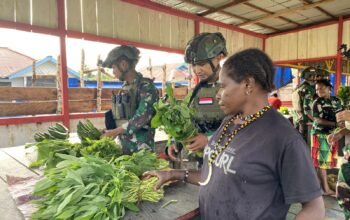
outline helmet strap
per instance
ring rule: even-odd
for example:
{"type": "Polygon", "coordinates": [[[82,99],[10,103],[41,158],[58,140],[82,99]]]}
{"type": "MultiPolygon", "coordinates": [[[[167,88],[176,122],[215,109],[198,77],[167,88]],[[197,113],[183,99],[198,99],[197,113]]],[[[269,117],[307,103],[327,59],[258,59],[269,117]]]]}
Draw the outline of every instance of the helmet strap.
{"type": "Polygon", "coordinates": [[[121,67],[119,62],[117,65],[118,70],[121,72],[120,80],[123,81],[125,80],[126,75],[130,69],[130,67],[126,70],[124,71],[121,67]]]}
{"type": "Polygon", "coordinates": [[[205,80],[208,82],[211,80],[213,80],[216,76],[217,72],[220,68],[220,64],[219,64],[215,67],[212,61],[213,60],[208,60],[209,63],[211,67],[213,73],[205,80]]]}

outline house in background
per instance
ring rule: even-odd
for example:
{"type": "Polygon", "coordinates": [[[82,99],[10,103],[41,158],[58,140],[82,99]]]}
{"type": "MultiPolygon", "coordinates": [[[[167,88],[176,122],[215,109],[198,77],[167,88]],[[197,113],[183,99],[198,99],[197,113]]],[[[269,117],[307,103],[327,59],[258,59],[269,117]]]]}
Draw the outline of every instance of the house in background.
{"type": "MultiPolygon", "coordinates": [[[[34,85],[36,87],[56,87],[57,62],[58,61],[51,56],[48,56],[38,61],[30,57],[18,52],[12,50],[8,48],[0,47],[0,86],[23,87],[32,86],[33,78],[33,65],[35,61],[35,71],[36,79],[34,85]]],[[[79,80],[79,73],[68,67],[68,78],[75,78],[79,80]]]]}

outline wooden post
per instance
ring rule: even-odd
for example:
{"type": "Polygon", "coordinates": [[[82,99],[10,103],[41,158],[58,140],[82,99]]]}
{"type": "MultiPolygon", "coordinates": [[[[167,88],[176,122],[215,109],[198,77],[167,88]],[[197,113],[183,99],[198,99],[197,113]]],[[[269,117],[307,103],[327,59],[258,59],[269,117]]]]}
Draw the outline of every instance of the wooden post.
{"type": "Polygon", "coordinates": [[[189,73],[188,84],[188,91],[192,91],[192,65],[189,65],[188,69],[189,73]]]}
{"type": "Polygon", "coordinates": [[[60,60],[60,56],[58,56],[57,59],[57,65],[56,80],[57,96],[57,105],[56,114],[61,114],[62,112],[62,102],[61,85],[61,80],[60,67],[61,63],[60,60]]]}
{"type": "Polygon", "coordinates": [[[163,72],[162,83],[162,95],[164,95],[166,90],[166,65],[165,63],[162,67],[163,72]]]}
{"type": "Polygon", "coordinates": [[[153,81],[154,77],[153,79],[153,73],[152,66],[151,57],[149,57],[149,65],[148,69],[150,74],[150,77],[153,81]]]}
{"type": "Polygon", "coordinates": [[[101,112],[102,106],[101,108],[102,102],[101,104],[102,89],[101,72],[101,68],[99,62],[100,58],[100,54],[98,57],[97,64],[98,62],[97,75],[97,97],[96,102],[97,100],[96,107],[97,107],[96,110],[97,112],[101,112]]]}
{"type": "Polygon", "coordinates": [[[80,87],[83,88],[84,88],[84,72],[85,66],[84,68],[85,64],[85,53],[83,48],[81,51],[81,62],[80,77],[80,87]]]}
{"type": "Polygon", "coordinates": [[[36,61],[33,61],[32,68],[32,87],[36,86],[35,85],[36,77],[36,68],[35,67],[36,61]]]}

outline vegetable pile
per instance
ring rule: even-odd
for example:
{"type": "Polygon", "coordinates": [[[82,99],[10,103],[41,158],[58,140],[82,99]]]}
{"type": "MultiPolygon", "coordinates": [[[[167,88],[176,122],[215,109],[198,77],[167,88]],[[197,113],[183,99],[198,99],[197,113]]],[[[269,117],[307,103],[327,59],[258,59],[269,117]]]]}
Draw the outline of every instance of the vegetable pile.
{"type": "Polygon", "coordinates": [[[137,203],[143,201],[158,202],[164,195],[163,189],[156,191],[152,190],[157,180],[155,177],[142,181],[133,173],[120,168],[105,160],[92,156],[88,156],[79,158],[69,155],[59,154],[57,155],[64,160],[57,164],[56,168],[50,169],[46,174],[46,178],[38,182],[35,187],[33,194],[42,198],[34,202],[38,206],[38,210],[32,215],[32,219],[119,219],[123,217],[125,213],[125,208],[134,211],[138,211],[137,203]]]}
{"type": "MultiPolygon", "coordinates": [[[[26,147],[36,147],[37,151],[37,160],[31,163],[29,167],[38,167],[43,166],[48,169],[55,167],[57,163],[62,159],[56,156],[57,153],[65,154],[79,157],[85,155],[94,155],[104,159],[109,160],[118,156],[122,155],[122,150],[121,146],[115,143],[115,141],[108,137],[100,139],[100,137],[102,134],[88,119],[85,124],[79,121],[77,129],[79,138],[81,139],[81,143],[77,143],[73,144],[69,142],[66,137],[64,140],[58,138],[54,138],[53,135],[46,139],[40,139],[40,141],[36,140],[38,142],[31,144],[27,144],[26,147]]],[[[53,131],[51,126],[48,131],[51,135],[50,131],[53,131]]],[[[70,134],[67,128],[65,128],[68,135],[70,134]]],[[[35,137],[38,133],[33,136],[35,137]]]]}
{"type": "MultiPolygon", "coordinates": [[[[38,152],[36,161],[31,164],[32,167],[45,167],[45,178],[36,183],[33,194],[39,198],[33,202],[36,204],[37,210],[31,215],[32,219],[105,219],[121,219],[125,214],[125,210],[139,211],[138,203],[144,201],[157,202],[164,197],[164,192],[162,188],[154,192],[154,187],[158,179],[156,177],[152,177],[146,180],[141,180],[140,177],[145,171],[168,168],[168,164],[165,160],[157,159],[157,155],[146,150],[142,150],[131,155],[122,155],[122,148],[109,138],[100,138],[101,132],[89,121],[83,123],[79,121],[78,128],[78,132],[81,143],[70,143],[68,140],[51,137],[46,139],[35,140],[38,142],[27,145],[27,147],[36,147],[38,152]]],[[[66,130],[69,135],[68,128],[66,130]]]]}
{"type": "Polygon", "coordinates": [[[279,108],[278,111],[279,112],[283,114],[284,115],[289,115],[289,112],[288,107],[283,106],[279,108]]]}

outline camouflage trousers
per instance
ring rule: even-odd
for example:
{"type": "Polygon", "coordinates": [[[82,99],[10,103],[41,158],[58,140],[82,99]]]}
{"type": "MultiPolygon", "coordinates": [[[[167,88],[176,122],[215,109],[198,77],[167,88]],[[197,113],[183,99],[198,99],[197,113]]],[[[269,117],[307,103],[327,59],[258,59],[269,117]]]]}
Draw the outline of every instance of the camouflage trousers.
{"type": "Polygon", "coordinates": [[[346,220],[350,220],[350,187],[344,182],[338,182],[337,185],[337,200],[339,205],[344,211],[345,218],[346,220]]]}

